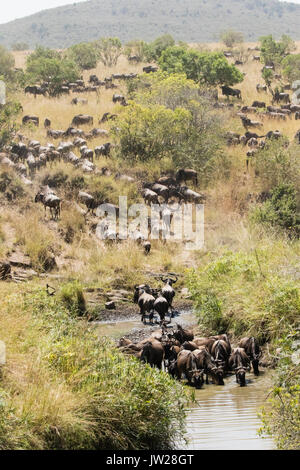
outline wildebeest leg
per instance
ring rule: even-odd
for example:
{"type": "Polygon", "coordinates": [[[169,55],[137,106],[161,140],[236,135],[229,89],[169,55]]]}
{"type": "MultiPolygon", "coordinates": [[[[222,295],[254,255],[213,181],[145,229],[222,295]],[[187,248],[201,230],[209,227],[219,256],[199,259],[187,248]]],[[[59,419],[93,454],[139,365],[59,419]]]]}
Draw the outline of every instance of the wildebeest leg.
{"type": "Polygon", "coordinates": [[[151,309],[149,316],[149,321],[152,325],[153,323],[154,311],[152,310],[151,309]]]}

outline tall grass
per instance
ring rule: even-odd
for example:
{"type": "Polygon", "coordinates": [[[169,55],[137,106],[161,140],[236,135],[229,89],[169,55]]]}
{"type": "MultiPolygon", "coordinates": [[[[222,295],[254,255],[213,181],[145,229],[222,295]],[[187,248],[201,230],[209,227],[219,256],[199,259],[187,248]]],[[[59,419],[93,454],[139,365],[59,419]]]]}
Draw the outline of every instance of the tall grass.
{"type": "Polygon", "coordinates": [[[0,326],[1,339],[7,344],[7,364],[2,370],[0,420],[0,448],[5,449],[162,449],[172,448],[176,439],[183,436],[184,410],[187,397],[180,384],[175,382],[166,374],[143,365],[133,358],[129,359],[117,351],[108,338],[99,338],[95,327],[70,317],[67,309],[59,299],[48,297],[41,287],[33,284],[16,292],[14,286],[2,283],[0,287],[3,300],[1,305],[0,326]]]}

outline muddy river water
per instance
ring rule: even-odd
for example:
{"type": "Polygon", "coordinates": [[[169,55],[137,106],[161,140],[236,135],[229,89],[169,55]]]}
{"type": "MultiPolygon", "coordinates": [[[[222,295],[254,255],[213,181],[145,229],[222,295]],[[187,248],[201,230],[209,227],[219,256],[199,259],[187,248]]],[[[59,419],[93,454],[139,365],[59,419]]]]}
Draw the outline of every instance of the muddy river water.
{"type": "MultiPolygon", "coordinates": [[[[257,431],[261,424],[257,414],[261,405],[265,402],[271,382],[271,372],[263,369],[260,376],[256,377],[251,373],[246,375],[248,379],[246,387],[239,387],[235,381],[235,376],[228,376],[225,380],[225,386],[204,385],[202,389],[195,391],[196,400],[187,411],[187,417],[186,422],[188,443],[179,443],[177,448],[181,450],[185,449],[194,450],[224,450],[228,449],[235,450],[241,449],[246,450],[268,450],[276,448],[271,438],[263,438],[257,435],[257,431]]],[[[98,323],[99,334],[116,338],[144,328],[141,322],[137,319],[132,320],[98,323]]],[[[174,321],[184,325],[192,324],[195,319],[191,311],[184,311],[174,321]]]]}

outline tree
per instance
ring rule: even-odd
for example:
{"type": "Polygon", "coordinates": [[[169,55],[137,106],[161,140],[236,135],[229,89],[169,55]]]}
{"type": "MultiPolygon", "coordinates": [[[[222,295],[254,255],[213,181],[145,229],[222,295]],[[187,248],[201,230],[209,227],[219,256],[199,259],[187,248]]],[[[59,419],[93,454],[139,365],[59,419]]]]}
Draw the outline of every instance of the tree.
{"type": "Polygon", "coordinates": [[[166,34],[157,38],[151,43],[147,45],[146,50],[146,57],[148,61],[158,61],[161,56],[163,51],[167,49],[169,47],[171,47],[175,45],[175,41],[171,35],[170,34],[166,34]]]}
{"type": "Polygon", "coordinates": [[[13,55],[9,52],[2,46],[0,44],[0,78],[1,76],[5,79],[3,80],[8,80],[12,79],[14,72],[15,61],[13,55]]]}
{"type": "Polygon", "coordinates": [[[225,45],[230,48],[231,48],[235,45],[244,42],[244,37],[242,33],[240,32],[235,31],[231,30],[228,30],[221,33],[220,38],[225,45]]]}
{"type": "Polygon", "coordinates": [[[0,105],[0,151],[2,151],[3,147],[9,143],[10,143],[13,136],[16,131],[16,126],[15,119],[21,109],[21,105],[17,102],[8,100],[5,105],[0,105]]]}
{"type": "Polygon", "coordinates": [[[147,47],[147,43],[142,40],[133,40],[128,42],[125,46],[124,54],[129,58],[132,56],[135,56],[137,62],[141,62],[145,60],[145,56],[147,47]]]}
{"type": "Polygon", "coordinates": [[[56,96],[60,91],[62,85],[67,82],[73,82],[79,78],[80,74],[77,66],[74,61],[63,57],[62,55],[55,51],[49,50],[51,49],[38,48],[35,52],[28,57],[26,69],[26,80],[30,83],[40,83],[45,81],[49,82],[49,92],[51,96],[56,96]]]}
{"type": "Polygon", "coordinates": [[[291,84],[292,82],[300,79],[300,54],[294,54],[286,57],[282,62],[283,74],[289,81],[291,84]]]}
{"type": "Polygon", "coordinates": [[[208,180],[212,172],[224,162],[219,161],[224,157],[220,149],[221,122],[213,112],[208,103],[188,100],[185,107],[178,107],[171,109],[159,104],[144,105],[132,102],[122,110],[112,130],[118,143],[117,147],[120,158],[128,160],[132,164],[139,162],[164,162],[169,161],[171,166],[177,168],[184,166],[197,168],[203,182],[208,180]]]}
{"type": "Polygon", "coordinates": [[[98,59],[106,66],[111,67],[116,65],[119,58],[122,52],[122,44],[120,40],[116,37],[112,38],[102,38],[94,43],[96,47],[97,55],[98,59]]]}
{"type": "Polygon", "coordinates": [[[295,44],[293,40],[289,36],[285,35],[282,36],[281,40],[278,41],[274,40],[272,35],[267,35],[269,36],[264,36],[260,38],[261,48],[260,46],[261,52],[261,60],[265,65],[269,65],[274,64],[275,66],[279,66],[286,56],[287,57],[295,48],[295,44]]]}
{"type": "Polygon", "coordinates": [[[193,80],[198,83],[205,84],[212,86],[223,85],[233,85],[242,81],[244,77],[242,73],[233,65],[230,65],[222,53],[201,52],[176,46],[167,48],[163,53],[159,61],[159,64],[162,70],[166,71],[170,74],[175,73],[185,73],[186,77],[193,80]]]}
{"type": "Polygon", "coordinates": [[[80,43],[82,44],[77,44],[69,48],[67,52],[67,56],[72,60],[83,70],[89,70],[97,67],[97,53],[96,49],[94,45],[90,43],[80,43]]]}

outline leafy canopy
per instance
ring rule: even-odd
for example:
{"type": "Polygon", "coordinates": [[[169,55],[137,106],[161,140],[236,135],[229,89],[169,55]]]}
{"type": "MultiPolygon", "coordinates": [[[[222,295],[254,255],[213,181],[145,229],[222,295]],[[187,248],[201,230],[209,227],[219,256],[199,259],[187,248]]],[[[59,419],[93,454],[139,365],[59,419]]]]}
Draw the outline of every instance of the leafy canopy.
{"type": "Polygon", "coordinates": [[[90,43],[80,43],[82,44],[77,44],[69,48],[67,52],[67,56],[72,60],[83,70],[89,70],[97,67],[97,53],[96,49],[94,45],[90,43]]]}
{"type": "Polygon", "coordinates": [[[119,57],[122,53],[122,44],[118,37],[111,37],[109,38],[102,38],[94,43],[97,52],[97,56],[100,61],[106,66],[111,67],[116,65],[119,57]]]}
{"type": "Polygon", "coordinates": [[[243,75],[234,65],[230,65],[222,53],[201,52],[191,49],[175,46],[167,48],[163,53],[159,61],[160,68],[170,74],[177,73],[184,73],[188,79],[191,79],[198,83],[205,84],[212,86],[223,85],[233,85],[242,81],[243,81],[243,75]]]}
{"type": "Polygon", "coordinates": [[[50,95],[54,96],[58,94],[62,85],[67,82],[72,82],[80,78],[80,76],[78,67],[73,60],[64,57],[59,53],[50,49],[39,48],[27,58],[26,73],[27,81],[31,83],[39,83],[45,81],[50,81],[49,89],[50,95]]]}
{"type": "Polygon", "coordinates": [[[275,40],[272,35],[267,35],[269,36],[264,36],[260,38],[261,60],[266,65],[274,64],[276,66],[280,65],[284,58],[290,54],[295,48],[295,44],[293,40],[289,36],[285,35],[278,41],[275,40]]]}
{"type": "Polygon", "coordinates": [[[286,57],[282,62],[283,73],[286,78],[291,82],[295,81],[300,79],[300,54],[294,54],[286,57]]]}

